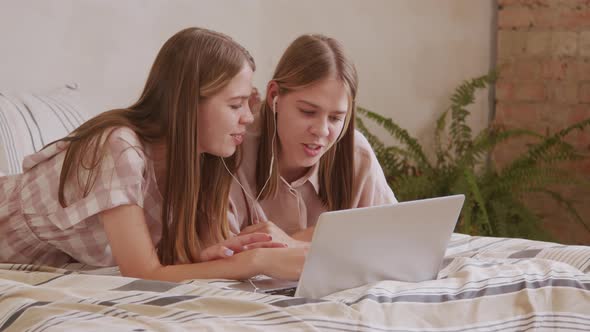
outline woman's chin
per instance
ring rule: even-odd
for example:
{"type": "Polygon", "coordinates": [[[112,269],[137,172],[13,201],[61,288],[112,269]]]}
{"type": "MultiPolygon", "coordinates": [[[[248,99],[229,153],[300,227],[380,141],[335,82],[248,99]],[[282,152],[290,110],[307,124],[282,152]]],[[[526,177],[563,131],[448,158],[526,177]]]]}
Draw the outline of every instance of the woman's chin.
{"type": "Polygon", "coordinates": [[[233,156],[236,151],[236,147],[234,146],[230,146],[232,147],[226,147],[218,149],[207,151],[205,151],[206,153],[223,158],[227,158],[233,156]]]}
{"type": "Polygon", "coordinates": [[[317,156],[319,157],[314,157],[312,158],[308,157],[303,160],[299,163],[300,167],[308,168],[313,166],[317,164],[320,160],[321,156],[317,156]]]}
{"type": "Polygon", "coordinates": [[[222,154],[220,155],[224,158],[228,158],[234,155],[236,151],[236,150],[235,146],[234,148],[228,149],[222,154]]]}

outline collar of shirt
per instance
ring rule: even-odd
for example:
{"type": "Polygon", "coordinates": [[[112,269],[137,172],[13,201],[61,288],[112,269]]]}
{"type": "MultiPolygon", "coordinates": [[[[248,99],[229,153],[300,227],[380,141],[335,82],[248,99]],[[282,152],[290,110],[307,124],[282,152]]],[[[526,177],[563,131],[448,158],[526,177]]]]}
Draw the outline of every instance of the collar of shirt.
{"type": "Polygon", "coordinates": [[[319,163],[317,163],[311,167],[306,174],[305,174],[300,178],[296,180],[289,184],[285,179],[281,177],[281,180],[291,188],[295,189],[303,185],[309,181],[312,186],[317,194],[319,194],[319,163]]]}

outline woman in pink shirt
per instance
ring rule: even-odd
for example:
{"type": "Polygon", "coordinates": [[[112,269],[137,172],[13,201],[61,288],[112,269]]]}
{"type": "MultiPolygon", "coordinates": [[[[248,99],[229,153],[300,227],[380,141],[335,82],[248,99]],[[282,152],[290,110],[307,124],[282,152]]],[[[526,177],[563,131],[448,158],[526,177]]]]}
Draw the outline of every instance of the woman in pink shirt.
{"type": "Polygon", "coordinates": [[[69,136],[26,158],[23,163],[24,174],[0,178],[0,262],[29,263],[56,265],[76,261],[96,266],[119,266],[123,275],[143,278],[175,281],[198,278],[221,278],[242,279],[261,274],[288,279],[297,279],[302,267],[305,250],[290,248],[260,232],[230,237],[227,216],[231,178],[224,167],[234,169],[238,159],[234,155],[252,118],[248,103],[252,88],[254,61],[246,50],[227,36],[206,29],[191,28],[178,32],[165,43],[157,56],[139,100],[129,108],[112,110],[99,115],[80,126],[69,136]]]}
{"type": "Polygon", "coordinates": [[[303,35],[296,39],[287,49],[280,60],[270,82],[255,121],[246,136],[243,146],[243,160],[237,172],[230,193],[230,223],[232,232],[238,234],[269,233],[276,240],[287,243],[291,246],[299,246],[310,240],[319,215],[325,211],[371,206],[398,202],[387,183],[382,170],[367,140],[355,128],[355,99],[357,91],[357,74],[353,64],[336,40],[320,35],[303,35]]]}

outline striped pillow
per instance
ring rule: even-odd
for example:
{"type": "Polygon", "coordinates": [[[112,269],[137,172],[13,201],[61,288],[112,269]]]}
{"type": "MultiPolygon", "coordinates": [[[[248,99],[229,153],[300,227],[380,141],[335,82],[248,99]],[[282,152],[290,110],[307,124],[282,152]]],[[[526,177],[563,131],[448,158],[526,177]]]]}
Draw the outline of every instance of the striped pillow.
{"type": "Polygon", "coordinates": [[[0,92],[0,173],[15,174],[22,172],[22,162],[25,156],[37,152],[49,143],[67,135],[87,119],[88,115],[80,101],[78,86],[74,83],[46,94],[20,93],[15,94],[0,92]]]}

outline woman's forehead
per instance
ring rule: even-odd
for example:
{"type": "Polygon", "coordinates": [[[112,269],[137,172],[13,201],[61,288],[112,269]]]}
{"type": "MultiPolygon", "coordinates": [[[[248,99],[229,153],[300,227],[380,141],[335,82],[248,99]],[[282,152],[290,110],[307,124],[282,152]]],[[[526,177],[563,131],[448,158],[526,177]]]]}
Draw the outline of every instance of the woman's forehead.
{"type": "Polygon", "coordinates": [[[349,98],[349,92],[342,80],[330,79],[318,82],[300,89],[295,90],[289,93],[289,98],[294,102],[316,108],[332,112],[346,112],[348,108],[349,98]]]}
{"type": "Polygon", "coordinates": [[[238,74],[235,75],[224,88],[220,91],[220,95],[227,99],[238,98],[247,98],[251,95],[253,84],[252,86],[253,71],[249,65],[245,65],[238,74]]]}

